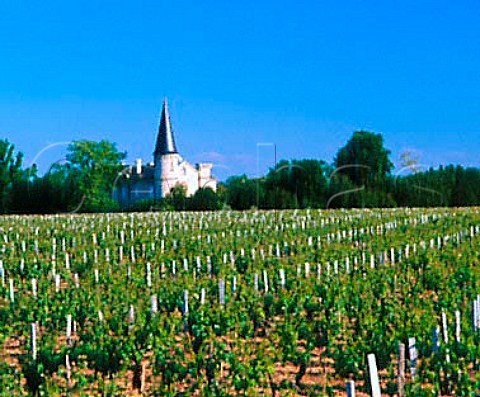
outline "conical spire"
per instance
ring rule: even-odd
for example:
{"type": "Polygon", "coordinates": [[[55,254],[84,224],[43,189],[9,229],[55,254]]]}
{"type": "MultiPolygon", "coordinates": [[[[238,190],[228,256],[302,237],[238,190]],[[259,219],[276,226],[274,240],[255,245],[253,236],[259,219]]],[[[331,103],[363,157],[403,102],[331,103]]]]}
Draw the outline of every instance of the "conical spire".
{"type": "Polygon", "coordinates": [[[168,106],[166,98],[163,101],[163,106],[159,128],[158,133],[154,155],[161,155],[173,153],[178,153],[175,143],[170,121],[168,110],[168,106]]]}

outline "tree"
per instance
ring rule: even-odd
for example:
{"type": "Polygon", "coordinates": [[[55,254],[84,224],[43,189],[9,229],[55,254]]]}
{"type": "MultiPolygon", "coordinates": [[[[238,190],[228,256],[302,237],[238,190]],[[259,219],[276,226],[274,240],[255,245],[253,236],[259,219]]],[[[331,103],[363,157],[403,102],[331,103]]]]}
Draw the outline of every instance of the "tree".
{"type": "Polygon", "coordinates": [[[263,200],[263,185],[260,180],[249,179],[245,174],[238,176],[233,176],[227,179],[226,184],[228,191],[227,203],[232,209],[239,210],[246,210],[258,205],[263,200]]]}
{"type": "Polygon", "coordinates": [[[352,182],[358,186],[377,186],[383,184],[393,168],[393,163],[389,160],[390,151],[384,148],[382,135],[364,131],[356,131],[348,141],[345,146],[338,150],[334,163],[340,173],[347,175],[352,182]]]}
{"type": "Polygon", "coordinates": [[[7,140],[0,140],[0,212],[3,213],[7,212],[9,203],[10,194],[13,184],[21,178],[22,168],[23,154],[20,152],[15,153],[15,147],[7,140]]]}
{"type": "Polygon", "coordinates": [[[320,208],[325,206],[327,193],[328,177],[330,171],[329,167],[324,161],[311,159],[289,161],[283,160],[278,163],[275,169],[270,169],[265,181],[266,197],[266,206],[270,208],[273,195],[275,203],[274,206],[278,208],[320,208]]]}
{"type": "Polygon", "coordinates": [[[221,203],[218,198],[216,193],[209,187],[208,187],[198,189],[192,197],[190,201],[190,208],[194,210],[206,211],[210,211],[217,210],[221,208],[221,203]]]}
{"type": "Polygon", "coordinates": [[[67,162],[68,160],[71,173],[70,175],[75,177],[78,182],[78,186],[79,190],[83,196],[83,204],[80,210],[91,211],[106,211],[117,208],[117,204],[111,196],[112,189],[115,179],[122,168],[121,162],[126,156],[126,152],[119,152],[115,144],[107,140],[102,140],[98,142],[86,140],[78,140],[71,143],[68,147],[67,162]]]}
{"type": "Polygon", "coordinates": [[[181,210],[186,211],[188,198],[187,200],[186,194],[187,190],[185,186],[181,184],[176,184],[170,191],[165,198],[166,203],[174,209],[178,211],[181,210]]]}

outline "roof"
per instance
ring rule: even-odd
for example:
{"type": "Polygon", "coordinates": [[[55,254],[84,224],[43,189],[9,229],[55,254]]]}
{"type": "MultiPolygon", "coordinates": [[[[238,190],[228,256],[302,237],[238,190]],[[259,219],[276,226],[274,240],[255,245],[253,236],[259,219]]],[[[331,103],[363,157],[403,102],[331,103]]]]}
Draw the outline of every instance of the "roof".
{"type": "Polygon", "coordinates": [[[178,153],[175,142],[168,111],[168,106],[167,101],[168,100],[164,99],[163,104],[160,123],[155,148],[154,155],[161,155],[173,153],[178,153]]]}
{"type": "Polygon", "coordinates": [[[154,167],[150,165],[142,165],[141,168],[141,173],[137,174],[135,165],[133,165],[123,172],[123,176],[128,178],[132,180],[153,180],[154,178],[154,167]]]}

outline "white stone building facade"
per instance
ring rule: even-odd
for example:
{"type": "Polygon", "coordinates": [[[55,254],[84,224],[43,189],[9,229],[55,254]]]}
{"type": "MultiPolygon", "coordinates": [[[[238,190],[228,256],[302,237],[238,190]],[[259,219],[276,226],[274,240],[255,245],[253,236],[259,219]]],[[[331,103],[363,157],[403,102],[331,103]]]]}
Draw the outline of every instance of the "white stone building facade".
{"type": "Polygon", "coordinates": [[[170,120],[167,101],[164,99],[160,123],[153,158],[153,163],[143,164],[141,159],[136,160],[135,165],[126,167],[122,173],[121,177],[116,185],[115,194],[117,199],[122,206],[126,207],[140,200],[153,199],[160,199],[166,197],[174,186],[184,186],[187,196],[192,196],[200,188],[208,187],[215,191],[217,186],[216,180],[212,175],[212,163],[199,163],[194,165],[182,158],[177,149],[170,120]]]}

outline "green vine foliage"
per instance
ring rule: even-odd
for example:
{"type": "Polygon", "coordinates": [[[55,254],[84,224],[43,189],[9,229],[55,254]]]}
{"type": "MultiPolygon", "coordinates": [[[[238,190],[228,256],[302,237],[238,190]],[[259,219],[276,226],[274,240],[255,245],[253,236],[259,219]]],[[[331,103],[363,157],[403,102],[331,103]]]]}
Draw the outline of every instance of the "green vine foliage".
{"type": "Polygon", "coordinates": [[[480,331],[472,326],[472,304],[480,292],[480,212],[479,208],[429,209],[246,212],[148,213],[93,215],[75,214],[37,217],[15,216],[0,219],[0,338],[4,360],[0,366],[0,395],[129,395],[143,388],[146,395],[167,396],[344,395],[344,380],[353,379],[359,391],[369,393],[367,355],[374,352],[384,395],[397,394],[397,355],[399,342],[407,345],[407,376],[404,396],[475,396],[479,389],[480,357],[480,331]],[[408,339],[415,337],[418,358],[414,380],[409,373],[408,339]],[[31,356],[29,324],[37,323],[37,360],[31,356]],[[219,279],[225,280],[225,304],[220,304],[219,279]],[[73,317],[70,342],[65,338],[68,315],[73,317]],[[432,343],[432,329],[439,326],[439,346],[432,343]],[[445,313],[447,337],[445,342],[441,313],[445,313]],[[188,306],[185,301],[184,290],[188,291],[188,306]]]}

